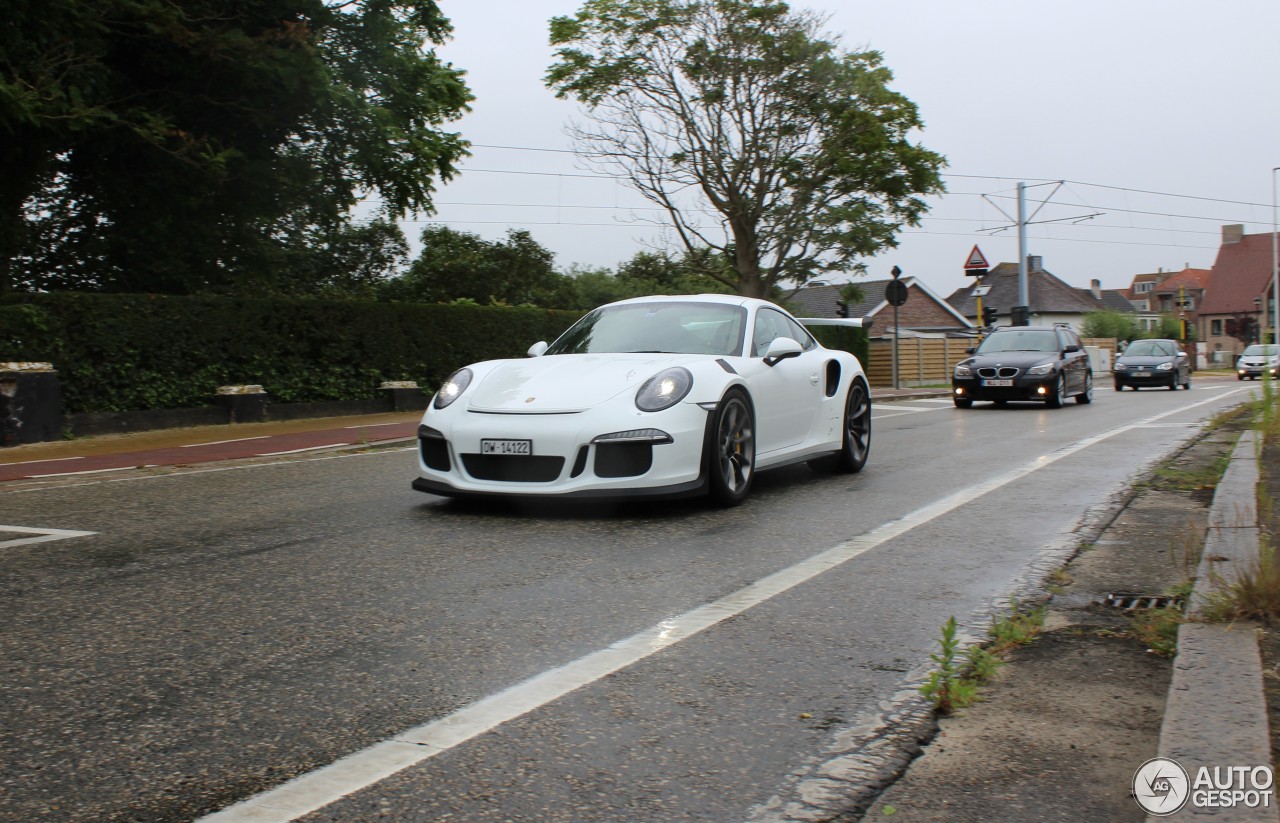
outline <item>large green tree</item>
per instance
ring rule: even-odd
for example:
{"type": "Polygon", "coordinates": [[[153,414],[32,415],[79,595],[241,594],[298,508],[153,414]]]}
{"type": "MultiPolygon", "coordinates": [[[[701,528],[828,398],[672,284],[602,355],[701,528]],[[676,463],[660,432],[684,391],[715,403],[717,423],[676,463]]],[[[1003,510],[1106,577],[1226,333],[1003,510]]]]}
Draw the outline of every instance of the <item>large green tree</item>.
{"type": "Polygon", "coordinates": [[[489,241],[476,234],[458,231],[444,226],[427,226],[421,234],[422,250],[404,274],[383,284],[379,293],[383,299],[419,302],[451,302],[457,300],[469,300],[482,304],[542,304],[558,287],[558,277],[553,268],[554,254],[536,242],[526,230],[508,230],[505,240],[489,241]]]}
{"type": "Polygon", "coordinates": [[[915,104],[887,86],[893,77],[876,51],[846,52],[823,33],[824,17],[762,0],[587,0],[576,15],[551,20],[551,41],[559,50],[545,80],[561,96],[583,103],[588,121],[574,129],[578,149],[585,157],[624,175],[641,194],[664,209],[674,233],[691,255],[707,253],[703,273],[747,295],[766,296],[779,281],[799,283],[825,272],[858,269],[858,259],[896,244],[896,233],[905,225],[915,225],[927,208],[923,196],[941,191],[942,157],[910,140],[922,123],[915,104]]]}
{"type": "Polygon", "coordinates": [[[451,31],[434,0],[10,0],[0,32],[0,252],[0,292],[15,287],[180,292],[276,289],[273,264],[300,224],[331,236],[349,222],[349,211],[362,196],[376,193],[388,218],[429,208],[435,180],[448,178],[466,149],[462,139],[442,127],[465,111],[470,98],[460,71],[439,60],[432,49],[451,31]]]}

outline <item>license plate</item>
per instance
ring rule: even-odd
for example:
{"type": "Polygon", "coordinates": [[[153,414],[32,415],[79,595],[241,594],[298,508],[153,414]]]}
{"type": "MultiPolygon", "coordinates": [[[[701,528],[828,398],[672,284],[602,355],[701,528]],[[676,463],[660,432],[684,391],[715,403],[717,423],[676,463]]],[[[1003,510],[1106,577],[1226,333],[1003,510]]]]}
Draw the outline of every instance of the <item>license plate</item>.
{"type": "Polygon", "coordinates": [[[501,439],[481,439],[481,453],[488,455],[532,455],[532,440],[501,439]]]}
{"type": "Polygon", "coordinates": [[[1013,387],[1013,379],[988,379],[983,381],[983,386],[988,387],[1013,387]]]}

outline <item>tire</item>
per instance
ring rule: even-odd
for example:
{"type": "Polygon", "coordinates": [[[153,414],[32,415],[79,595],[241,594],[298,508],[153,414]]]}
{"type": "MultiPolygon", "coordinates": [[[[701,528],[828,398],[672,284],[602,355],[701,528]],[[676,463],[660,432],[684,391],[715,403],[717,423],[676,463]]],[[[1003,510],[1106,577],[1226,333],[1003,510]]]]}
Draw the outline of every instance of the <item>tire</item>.
{"type": "Polygon", "coordinates": [[[862,470],[867,461],[871,444],[871,400],[869,388],[861,377],[854,379],[846,398],[842,429],[842,447],[836,459],[836,468],[843,473],[856,473],[862,470]]]}
{"type": "Polygon", "coordinates": [[[1084,391],[1075,397],[1076,403],[1080,405],[1090,404],[1093,399],[1093,381],[1092,374],[1086,374],[1084,391]]]}
{"type": "Polygon", "coordinates": [[[1052,391],[1046,398],[1045,402],[1047,408],[1056,409],[1061,407],[1063,403],[1063,397],[1065,393],[1065,376],[1060,374],[1054,383],[1052,391]]]}
{"type": "Polygon", "coordinates": [[[968,409],[972,407],[974,400],[967,398],[953,397],[953,401],[956,408],[963,409],[968,409]]]}
{"type": "Polygon", "coordinates": [[[1124,388],[1124,384],[1120,382],[1115,382],[1115,392],[1122,392],[1124,388]]]}
{"type": "Polygon", "coordinates": [[[754,475],[755,456],[754,413],[748,396],[740,389],[730,389],[719,404],[706,446],[705,464],[709,475],[708,481],[710,497],[719,505],[729,507],[742,503],[749,495],[754,475]]]}
{"type": "Polygon", "coordinates": [[[1171,382],[1169,386],[1169,391],[1176,391],[1178,387],[1177,378],[1175,374],[1171,379],[1171,382]]]}

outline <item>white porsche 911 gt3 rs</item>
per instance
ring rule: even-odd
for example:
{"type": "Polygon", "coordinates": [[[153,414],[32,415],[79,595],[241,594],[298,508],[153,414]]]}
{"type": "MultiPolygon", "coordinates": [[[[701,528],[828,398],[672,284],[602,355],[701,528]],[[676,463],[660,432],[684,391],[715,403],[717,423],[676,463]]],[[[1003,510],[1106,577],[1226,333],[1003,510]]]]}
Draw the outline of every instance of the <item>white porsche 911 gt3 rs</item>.
{"type": "MultiPolygon", "coordinates": [[[[453,372],[432,399],[419,425],[419,477],[412,482],[416,490],[445,496],[662,497],[709,494],[722,505],[736,505],[747,497],[756,471],[804,460],[842,472],[859,472],[867,461],[871,435],[871,403],[867,379],[857,359],[848,352],[825,349],[793,316],[765,300],[722,295],[644,297],[608,304],[588,313],[551,344],[536,343],[527,358],[479,362],[453,372]]],[[[860,325],[858,320],[810,319],[807,324],[860,325]]]]}

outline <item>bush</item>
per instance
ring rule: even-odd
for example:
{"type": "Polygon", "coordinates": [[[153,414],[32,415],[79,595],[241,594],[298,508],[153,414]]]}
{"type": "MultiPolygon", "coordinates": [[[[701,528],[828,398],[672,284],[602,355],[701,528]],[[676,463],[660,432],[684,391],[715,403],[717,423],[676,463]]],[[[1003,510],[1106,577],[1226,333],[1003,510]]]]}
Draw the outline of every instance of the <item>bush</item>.
{"type": "Polygon", "coordinates": [[[532,342],[552,339],[578,318],[578,313],[523,307],[406,304],[339,301],[65,293],[16,295],[0,306],[0,361],[48,361],[58,370],[67,413],[98,412],[187,407],[207,404],[220,384],[261,383],[276,402],[296,402],[372,398],[383,380],[417,380],[424,388],[437,386],[452,370],[474,361],[523,355],[532,342]]]}

